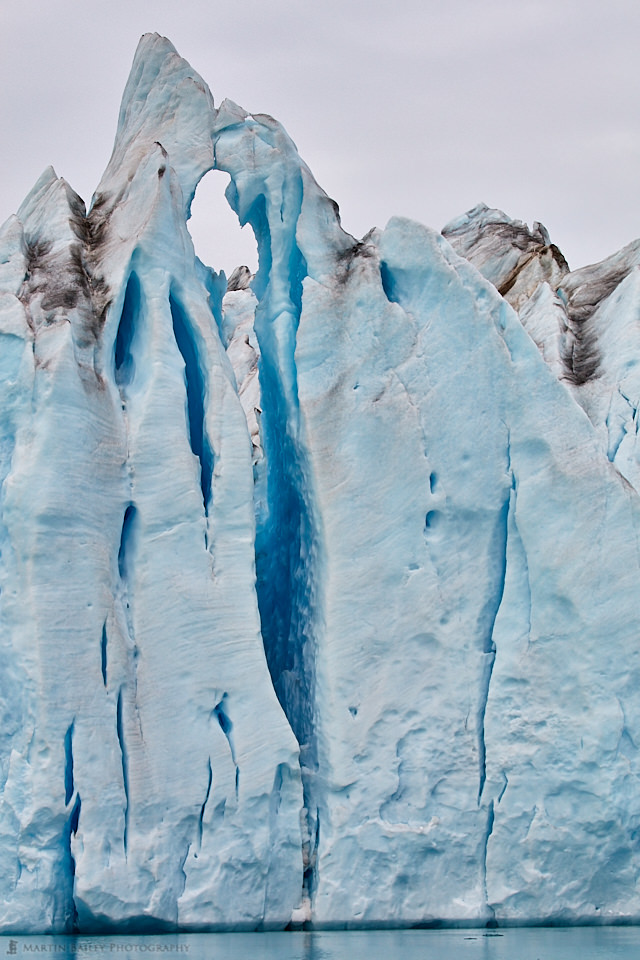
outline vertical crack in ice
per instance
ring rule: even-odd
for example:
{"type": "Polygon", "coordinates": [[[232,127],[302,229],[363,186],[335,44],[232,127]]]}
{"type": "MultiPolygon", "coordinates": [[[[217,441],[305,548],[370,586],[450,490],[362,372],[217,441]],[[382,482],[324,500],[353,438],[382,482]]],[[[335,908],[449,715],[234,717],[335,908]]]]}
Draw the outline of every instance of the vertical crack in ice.
{"type": "Polygon", "coordinates": [[[310,901],[313,897],[314,887],[316,875],[317,860],[320,838],[320,812],[317,806],[312,817],[310,811],[307,816],[307,835],[303,843],[303,896],[306,896],[310,901]]]}
{"type": "Polygon", "coordinates": [[[392,272],[387,263],[383,259],[380,262],[380,277],[383,290],[386,297],[391,303],[400,303],[396,290],[396,284],[392,272]]]}
{"type": "Polygon", "coordinates": [[[610,411],[606,418],[605,423],[607,430],[608,441],[607,448],[607,457],[610,462],[614,463],[619,449],[627,433],[624,423],[621,423],[617,417],[614,417],[610,409],[610,411]]]}
{"type": "Polygon", "coordinates": [[[172,291],[169,300],[174,334],[178,348],[185,364],[184,374],[187,400],[187,415],[190,447],[200,464],[200,480],[205,514],[208,513],[211,496],[214,457],[205,426],[206,394],[206,373],[200,357],[198,347],[191,324],[185,311],[172,291]]]}
{"type": "Polygon", "coordinates": [[[306,830],[312,843],[315,837],[317,748],[315,727],[317,586],[315,571],[319,533],[315,519],[311,472],[301,428],[295,353],[307,264],[295,236],[303,202],[303,176],[297,163],[288,164],[290,143],[284,134],[277,153],[272,148],[280,133],[250,117],[236,144],[237,131],[230,133],[234,149],[227,154],[220,148],[224,130],[216,142],[216,166],[232,176],[225,194],[242,225],[250,223],[258,245],[259,268],[251,286],[258,301],[254,326],[260,349],[259,374],[264,461],[256,505],[256,586],[264,649],[275,692],[299,745],[304,804],[308,819],[306,830]],[[248,152],[247,163],[243,163],[243,151],[248,152]]]}
{"type": "Polygon", "coordinates": [[[310,782],[317,767],[317,750],[315,724],[315,637],[313,631],[316,604],[313,566],[316,554],[316,536],[310,504],[305,457],[298,441],[298,412],[297,379],[294,362],[296,320],[287,316],[292,340],[285,356],[289,369],[282,372],[283,353],[282,344],[276,344],[273,329],[266,329],[271,317],[256,325],[261,351],[260,378],[263,437],[267,468],[267,507],[258,517],[256,536],[256,586],[265,654],[276,694],[299,744],[305,808],[310,812],[317,805],[312,801],[310,782]]]}
{"type": "Polygon", "coordinates": [[[136,273],[132,271],[127,282],[121,316],[117,332],[114,350],[115,380],[118,386],[122,387],[132,383],[135,372],[135,363],[132,351],[132,346],[136,331],[137,321],[141,308],[141,285],[136,273]]]}
{"type": "Polygon", "coordinates": [[[120,577],[123,583],[128,581],[131,573],[131,561],[129,548],[131,544],[133,533],[133,529],[137,513],[135,505],[131,503],[127,507],[124,515],[118,554],[118,569],[120,577]]]}
{"type": "Polygon", "coordinates": [[[495,818],[494,805],[493,799],[488,805],[487,814],[487,819],[483,844],[482,863],[482,878],[484,902],[490,917],[486,925],[488,927],[493,927],[497,926],[494,909],[489,905],[488,898],[487,875],[487,857],[489,841],[494,827],[495,818]]]}
{"type": "Polygon", "coordinates": [[[622,443],[631,430],[636,434],[638,433],[638,421],[639,407],[623,391],[618,384],[617,394],[612,394],[610,401],[608,413],[605,422],[607,428],[608,438],[607,457],[610,462],[614,463],[622,443]],[[614,406],[619,407],[615,402],[618,396],[625,402],[630,414],[625,418],[618,408],[614,413],[614,406]]]}
{"type": "Polygon", "coordinates": [[[512,524],[512,534],[511,545],[520,554],[520,560],[525,577],[525,583],[527,595],[527,648],[530,648],[532,641],[531,635],[532,625],[532,609],[533,601],[531,589],[531,582],[529,564],[528,558],[516,518],[517,480],[514,473],[511,496],[510,517],[512,524]]]}
{"type": "Polygon", "coordinates": [[[130,590],[132,575],[137,515],[137,510],[134,504],[130,503],[127,507],[124,515],[118,554],[118,569],[122,590],[122,600],[129,638],[134,647],[134,662],[137,655],[137,649],[135,645],[135,639],[130,590]]]}
{"type": "Polygon", "coordinates": [[[209,756],[208,763],[208,781],[204,799],[201,808],[199,816],[198,842],[199,850],[202,845],[204,819],[206,808],[210,795],[212,784],[212,772],[211,759],[209,756]]]}
{"type": "MultiPolygon", "coordinates": [[[[127,416],[127,389],[133,382],[136,370],[134,355],[135,344],[139,334],[138,330],[143,312],[143,292],[140,280],[134,269],[130,269],[124,296],[120,319],[113,349],[115,381],[119,388],[127,435],[129,431],[127,416]]],[[[117,593],[122,605],[130,658],[130,670],[134,691],[134,706],[141,736],[142,730],[140,717],[135,700],[137,693],[137,671],[138,649],[136,642],[132,604],[132,591],[138,512],[134,503],[130,502],[125,509],[117,558],[119,581],[117,593]]],[[[107,646],[108,640],[105,620],[101,640],[101,667],[103,683],[107,687],[107,646]]],[[[118,699],[118,712],[117,723],[119,738],[122,731],[122,687],[118,699]]],[[[127,454],[130,483],[132,476],[132,467],[127,454]]],[[[126,849],[127,822],[125,822],[125,855],[126,849]]],[[[121,749],[124,751],[124,742],[120,739],[121,749]]],[[[128,787],[125,777],[125,794],[128,787]]],[[[123,752],[123,764],[127,755],[123,752]]],[[[136,256],[134,252],[132,264],[136,256]]]]}
{"type": "Polygon", "coordinates": [[[65,786],[65,805],[68,805],[72,797],[74,790],[73,759],[72,740],[75,720],[72,722],[67,729],[64,740],[65,760],[65,770],[64,774],[65,786]]]}
{"type": "Polygon", "coordinates": [[[75,792],[75,799],[64,827],[62,846],[63,868],[66,886],[64,927],[67,933],[76,932],[78,927],[78,918],[75,900],[75,875],[76,865],[71,848],[71,837],[77,834],[81,809],[81,801],[80,794],[75,790],[74,779],[73,739],[74,721],[72,721],[66,732],[64,740],[65,765],[64,774],[65,798],[65,806],[68,808],[75,792]]]}
{"type": "MultiPolygon", "coordinates": [[[[133,575],[137,541],[138,512],[136,506],[129,502],[124,515],[117,561],[120,581],[119,588],[119,596],[122,606],[126,629],[126,634],[125,638],[128,642],[129,674],[133,688],[133,706],[141,739],[144,739],[141,718],[137,703],[138,678],[137,674],[139,651],[135,636],[135,626],[133,612],[133,589],[134,580],[133,575]]],[[[105,663],[105,678],[106,676],[106,661],[105,663]]]]}
{"type": "Polygon", "coordinates": [[[498,559],[497,583],[495,591],[486,604],[481,619],[488,623],[488,628],[484,631],[483,648],[483,662],[480,683],[480,691],[477,718],[479,774],[478,805],[480,802],[486,778],[486,749],[484,723],[491,679],[495,660],[496,648],[493,638],[493,630],[504,592],[506,571],[507,522],[510,498],[506,498],[497,519],[492,552],[498,559]]]}
{"type": "Polygon", "coordinates": [[[497,802],[499,805],[505,793],[508,786],[508,778],[506,773],[503,769],[502,773],[503,781],[503,785],[497,798],[497,802]]]}
{"type": "Polygon", "coordinates": [[[125,797],[123,842],[125,858],[127,854],[128,844],[129,810],[129,784],[128,755],[124,738],[123,721],[122,692],[121,688],[118,693],[116,712],[116,731],[121,754],[124,797],[125,797]]]}
{"type": "MultiPolygon", "coordinates": [[[[629,723],[623,702],[618,695],[616,699],[620,710],[622,721],[618,742],[616,746],[615,754],[616,760],[620,753],[629,758],[633,757],[637,754],[638,748],[630,730],[629,723]]],[[[630,728],[633,730],[633,723],[630,728]]]]}
{"type": "Polygon", "coordinates": [[[106,624],[106,619],[105,621],[102,630],[100,649],[101,649],[101,671],[104,687],[107,688],[107,641],[108,643],[106,624]]]}
{"type": "Polygon", "coordinates": [[[212,714],[216,719],[228,743],[232,761],[235,767],[235,788],[236,798],[238,797],[239,787],[239,768],[236,757],[233,739],[233,724],[224,705],[228,694],[224,693],[220,701],[213,709],[212,714]]]}
{"type": "Polygon", "coordinates": [[[293,439],[288,433],[279,397],[271,374],[264,371],[261,380],[265,445],[267,458],[268,514],[259,525],[256,534],[256,564],[258,600],[266,658],[277,695],[300,746],[305,751],[304,762],[312,769],[316,763],[316,752],[314,722],[315,668],[315,645],[311,630],[314,604],[312,566],[315,550],[312,523],[305,496],[303,474],[293,439]]]}
{"type": "Polygon", "coordinates": [[[513,486],[513,477],[510,458],[510,445],[507,441],[507,471],[511,478],[512,485],[498,513],[490,547],[490,559],[493,565],[494,584],[479,620],[479,624],[483,641],[483,661],[480,682],[479,700],[477,718],[479,774],[478,805],[480,804],[486,779],[486,762],[485,717],[491,680],[496,654],[496,647],[493,636],[495,624],[504,594],[506,578],[506,566],[509,511],[513,486]]]}
{"type": "Polygon", "coordinates": [[[190,852],[191,846],[190,842],[187,842],[185,846],[183,855],[179,859],[178,869],[181,876],[180,887],[176,892],[175,905],[175,916],[176,922],[180,912],[180,900],[185,891],[187,882],[187,874],[185,870],[185,864],[190,852]]]}

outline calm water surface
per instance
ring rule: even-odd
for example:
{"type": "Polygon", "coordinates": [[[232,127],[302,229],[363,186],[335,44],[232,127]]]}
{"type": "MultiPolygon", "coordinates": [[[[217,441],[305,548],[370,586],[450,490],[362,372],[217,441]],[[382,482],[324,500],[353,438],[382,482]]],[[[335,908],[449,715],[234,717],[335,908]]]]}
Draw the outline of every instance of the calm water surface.
{"type": "Polygon", "coordinates": [[[640,927],[583,927],[579,928],[526,928],[495,930],[431,930],[214,934],[128,937],[0,937],[0,960],[12,956],[21,958],[40,956],[111,958],[187,958],[191,960],[536,960],[640,960],[640,927]]]}

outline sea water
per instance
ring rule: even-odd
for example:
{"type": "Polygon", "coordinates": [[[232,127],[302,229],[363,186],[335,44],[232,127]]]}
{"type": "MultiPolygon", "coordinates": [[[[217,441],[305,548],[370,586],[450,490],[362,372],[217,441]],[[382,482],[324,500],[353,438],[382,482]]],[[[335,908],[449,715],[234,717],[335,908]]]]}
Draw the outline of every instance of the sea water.
{"type": "Polygon", "coordinates": [[[190,960],[538,960],[636,960],[640,955],[640,927],[625,926],[595,927],[513,928],[490,930],[460,929],[369,931],[317,931],[301,932],[126,936],[11,936],[0,937],[0,958],[50,955],[118,959],[147,957],[186,958],[190,960]]]}

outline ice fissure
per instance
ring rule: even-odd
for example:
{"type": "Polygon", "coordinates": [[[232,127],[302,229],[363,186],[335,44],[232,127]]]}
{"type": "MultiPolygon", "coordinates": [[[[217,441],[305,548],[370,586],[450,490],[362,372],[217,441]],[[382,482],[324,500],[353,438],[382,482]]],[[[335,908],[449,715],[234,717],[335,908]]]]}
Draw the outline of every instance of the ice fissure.
{"type": "Polygon", "coordinates": [[[484,898],[490,918],[487,922],[487,927],[498,926],[495,920],[495,912],[488,902],[487,877],[487,855],[488,845],[494,828],[495,820],[495,815],[494,802],[493,800],[488,804],[486,830],[483,848],[482,879],[484,898]]]}
{"type": "Polygon", "coordinates": [[[123,846],[125,858],[127,854],[128,842],[129,818],[130,813],[129,804],[129,759],[124,735],[123,712],[123,705],[122,688],[118,692],[116,707],[116,730],[118,743],[120,751],[122,780],[124,795],[124,817],[123,846]]]}
{"type": "MultiPolygon", "coordinates": [[[[284,379],[279,375],[278,350],[282,347],[268,327],[261,337],[257,314],[256,330],[261,350],[260,383],[262,405],[261,426],[267,472],[266,484],[267,490],[266,509],[257,516],[256,545],[256,587],[265,655],[276,693],[300,747],[305,804],[312,833],[317,802],[310,787],[310,780],[317,767],[317,746],[315,726],[315,641],[312,628],[314,597],[313,582],[314,534],[305,485],[302,455],[297,442],[297,399],[295,369],[292,343],[284,379]]],[[[286,313],[276,318],[263,317],[264,326],[291,324],[292,314],[286,313]]],[[[296,335],[285,328],[284,337],[296,335]]]]}
{"type": "Polygon", "coordinates": [[[73,767],[73,722],[69,727],[65,736],[64,746],[65,752],[65,805],[67,809],[73,798],[73,805],[70,810],[69,815],[64,827],[63,838],[63,868],[66,878],[67,887],[66,900],[64,911],[64,931],[70,933],[75,932],[78,928],[78,916],[74,897],[75,891],[75,878],[76,864],[72,850],[72,836],[77,836],[81,807],[81,801],[80,794],[76,792],[74,784],[73,767]]]}
{"type": "Polygon", "coordinates": [[[494,580],[490,596],[481,614],[480,628],[483,639],[483,663],[479,702],[477,716],[479,772],[478,805],[480,805],[486,779],[486,746],[484,724],[487,703],[496,654],[496,645],[494,637],[495,622],[503,600],[505,587],[507,555],[508,521],[511,498],[511,489],[497,515],[495,530],[488,560],[488,567],[493,569],[492,573],[494,580]]]}
{"type": "Polygon", "coordinates": [[[132,570],[132,551],[134,544],[134,536],[137,510],[134,504],[130,503],[126,508],[123,519],[118,554],[118,571],[121,580],[125,583],[131,578],[132,570]]]}
{"type": "Polygon", "coordinates": [[[401,217],[356,239],[342,229],[337,205],[322,191],[279,122],[226,100],[216,106],[206,85],[166,40],[153,34],[142,39],[123,98],[114,151],[87,215],[82,200],[49,167],[0,234],[0,572],[0,932],[73,932],[282,929],[290,925],[369,927],[638,920],[640,729],[640,551],[640,378],[640,240],[599,264],[572,271],[540,223],[529,227],[481,204],[437,232],[401,217]],[[228,278],[197,260],[185,221],[198,183],[212,170],[228,174],[227,199],[242,225],[251,224],[260,253],[257,274],[241,266],[228,278]]]}
{"type": "Polygon", "coordinates": [[[172,292],[169,299],[173,329],[177,345],[185,365],[185,384],[187,399],[187,411],[190,446],[200,465],[200,481],[205,513],[207,513],[211,495],[214,458],[205,425],[206,395],[206,375],[202,369],[202,363],[188,318],[177,297],[172,292]]]}
{"type": "Polygon", "coordinates": [[[205,794],[200,811],[198,824],[199,842],[199,848],[202,848],[203,829],[203,825],[206,808],[209,800],[213,779],[213,773],[211,763],[211,758],[208,759],[208,780],[205,794]]]}
{"type": "Polygon", "coordinates": [[[63,858],[67,889],[62,930],[66,933],[75,933],[78,929],[78,913],[74,897],[76,864],[72,851],[72,836],[77,835],[81,806],[79,793],[76,798],[68,820],[65,825],[63,843],[63,858]]]}
{"type": "MultiPolygon", "coordinates": [[[[134,657],[138,654],[135,639],[135,631],[132,604],[133,604],[133,586],[134,578],[133,574],[134,554],[136,543],[137,507],[131,502],[126,508],[123,519],[117,560],[120,583],[119,588],[129,644],[132,646],[134,657]]],[[[106,656],[106,644],[103,650],[106,656]]]]}
{"type": "Polygon", "coordinates": [[[236,799],[238,798],[240,777],[240,771],[234,747],[233,730],[233,724],[229,716],[225,705],[225,701],[227,694],[225,693],[220,701],[213,710],[213,715],[217,721],[220,728],[226,739],[230,751],[231,759],[235,769],[235,789],[236,799]]]}
{"type": "Polygon", "coordinates": [[[68,728],[66,733],[64,742],[65,754],[65,805],[68,805],[74,792],[73,763],[72,741],[73,733],[73,722],[68,728]]]}
{"type": "Polygon", "coordinates": [[[132,345],[136,333],[137,321],[141,308],[141,286],[135,271],[132,271],[127,282],[120,321],[118,326],[114,349],[115,379],[119,386],[124,387],[131,384],[135,373],[135,363],[132,351],[132,345]]]}
{"type": "Polygon", "coordinates": [[[295,234],[303,203],[303,173],[293,164],[279,172],[275,191],[267,180],[268,162],[276,145],[290,151],[292,145],[279,126],[269,117],[248,117],[243,129],[237,125],[222,129],[216,141],[216,164],[232,176],[226,195],[243,225],[249,222],[256,236],[260,266],[251,287],[258,300],[253,324],[259,347],[260,427],[266,473],[264,502],[256,509],[256,588],[265,654],[276,693],[300,747],[308,836],[314,836],[317,802],[312,789],[318,760],[315,724],[315,637],[314,632],[316,597],[314,562],[317,552],[317,532],[314,524],[308,465],[299,408],[296,355],[296,337],[302,309],[303,283],[308,274],[308,266],[295,234]],[[248,149],[255,157],[252,179],[237,167],[248,149]]]}
{"type": "Polygon", "coordinates": [[[100,647],[101,661],[101,673],[103,681],[103,685],[107,688],[107,647],[108,641],[106,619],[102,628],[100,647]]]}

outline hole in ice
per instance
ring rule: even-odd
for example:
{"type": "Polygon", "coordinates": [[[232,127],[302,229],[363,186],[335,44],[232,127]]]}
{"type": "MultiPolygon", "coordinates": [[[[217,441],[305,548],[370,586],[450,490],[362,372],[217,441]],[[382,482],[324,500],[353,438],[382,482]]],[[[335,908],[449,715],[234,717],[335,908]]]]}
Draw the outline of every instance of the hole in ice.
{"type": "Polygon", "coordinates": [[[118,569],[121,580],[126,580],[130,574],[130,556],[128,556],[128,551],[132,543],[132,539],[137,511],[133,504],[129,504],[126,509],[123,522],[120,545],[118,555],[118,569]]]}
{"type": "Polygon", "coordinates": [[[432,510],[427,513],[425,519],[425,532],[435,530],[439,525],[441,521],[441,515],[439,511],[432,510]]]}
{"type": "Polygon", "coordinates": [[[135,364],[132,352],[132,345],[134,338],[138,316],[141,308],[141,289],[139,280],[136,274],[132,270],[127,283],[121,317],[117,333],[114,352],[115,372],[116,383],[121,386],[131,384],[135,371],[135,364]]]}
{"type": "Polygon", "coordinates": [[[357,716],[358,712],[358,708],[354,706],[351,706],[348,708],[350,713],[353,717],[357,716]]]}
{"type": "Polygon", "coordinates": [[[215,707],[213,712],[217,719],[220,727],[227,738],[228,738],[231,733],[233,725],[230,719],[225,712],[221,702],[215,707]]]}
{"type": "Polygon", "coordinates": [[[191,216],[187,224],[197,255],[202,262],[218,272],[223,269],[228,279],[238,266],[246,265],[252,274],[256,273],[258,264],[257,244],[253,231],[249,225],[241,228],[237,217],[223,194],[230,179],[228,174],[214,170],[204,176],[197,187],[195,196],[191,206],[191,216]]]}
{"type": "Polygon", "coordinates": [[[394,279],[390,269],[385,261],[380,261],[380,274],[382,287],[386,297],[391,302],[398,302],[398,297],[396,292],[394,279]]]}

